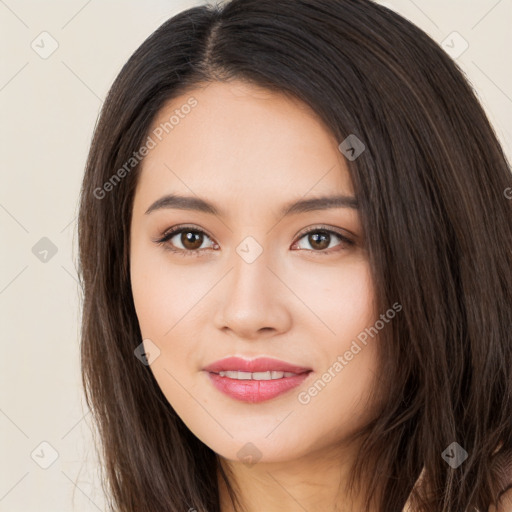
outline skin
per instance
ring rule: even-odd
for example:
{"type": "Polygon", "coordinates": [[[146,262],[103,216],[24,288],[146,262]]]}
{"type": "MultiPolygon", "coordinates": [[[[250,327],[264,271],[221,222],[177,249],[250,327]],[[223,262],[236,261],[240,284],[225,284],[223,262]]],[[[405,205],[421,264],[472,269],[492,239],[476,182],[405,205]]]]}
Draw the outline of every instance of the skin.
{"type": "MultiPolygon", "coordinates": [[[[280,217],[279,208],[293,200],[336,194],[355,195],[348,170],[337,141],[309,107],[280,93],[267,91],[240,81],[202,86],[171,101],[158,115],[152,128],[158,127],[193,96],[199,104],[145,156],[135,195],[131,225],[131,280],[135,306],[145,346],[148,339],[161,351],[150,367],[164,395],[191,431],[221,457],[222,463],[232,470],[248,512],[358,510],[363,497],[354,494],[351,505],[337,488],[346,484],[348,468],[359,448],[350,438],[372,415],[374,409],[367,401],[377,370],[377,338],[373,339],[307,404],[299,403],[298,394],[306,390],[349,348],[360,332],[380,318],[373,306],[373,288],[359,215],[355,208],[336,208],[280,217]],[[202,367],[228,356],[275,358],[314,369],[303,385],[264,403],[246,403],[230,398],[214,388],[202,367]],[[170,227],[189,223],[207,233],[197,244],[199,256],[180,256],[155,243],[170,227]],[[225,210],[225,217],[189,210],[161,209],[145,214],[151,203],[168,193],[198,196],[225,210]],[[332,233],[328,249],[322,249],[300,231],[321,226],[340,231],[356,243],[350,247],[332,233]],[[253,236],[264,252],[249,265],[235,250],[247,236],[253,236]],[[256,446],[261,457],[255,465],[245,464],[236,453],[249,441],[256,446]]],[[[190,252],[195,246],[177,234],[166,244],[190,252]]],[[[222,512],[233,511],[222,482],[220,486],[222,512]]]]}

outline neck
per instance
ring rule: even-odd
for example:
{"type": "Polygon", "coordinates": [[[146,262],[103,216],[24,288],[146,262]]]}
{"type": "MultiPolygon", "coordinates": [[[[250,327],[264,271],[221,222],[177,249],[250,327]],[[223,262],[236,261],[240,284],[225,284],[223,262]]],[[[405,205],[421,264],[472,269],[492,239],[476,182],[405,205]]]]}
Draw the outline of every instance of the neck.
{"type": "Polygon", "coordinates": [[[301,458],[279,462],[259,462],[253,465],[248,465],[238,461],[233,461],[221,458],[221,464],[243,508],[237,511],[233,506],[224,480],[218,473],[221,512],[302,512],[354,512],[363,510],[365,494],[364,490],[358,494],[349,489],[349,476],[354,453],[344,450],[340,453],[334,454],[330,446],[329,450],[322,453],[310,454],[301,458]]]}

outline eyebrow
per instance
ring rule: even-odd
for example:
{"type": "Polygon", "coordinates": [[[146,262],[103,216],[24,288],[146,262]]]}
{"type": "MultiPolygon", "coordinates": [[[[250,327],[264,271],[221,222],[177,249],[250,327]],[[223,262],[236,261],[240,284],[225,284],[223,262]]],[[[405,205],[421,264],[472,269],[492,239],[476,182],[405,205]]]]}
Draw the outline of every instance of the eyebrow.
{"type": "MultiPolygon", "coordinates": [[[[307,199],[302,199],[286,204],[280,211],[281,216],[285,216],[302,213],[337,208],[345,208],[358,209],[358,203],[355,197],[343,195],[336,195],[334,196],[325,196],[307,199]]],[[[160,209],[169,209],[192,210],[219,216],[226,217],[225,212],[209,202],[198,197],[170,194],[162,197],[155,201],[145,212],[147,214],[160,209]]]]}

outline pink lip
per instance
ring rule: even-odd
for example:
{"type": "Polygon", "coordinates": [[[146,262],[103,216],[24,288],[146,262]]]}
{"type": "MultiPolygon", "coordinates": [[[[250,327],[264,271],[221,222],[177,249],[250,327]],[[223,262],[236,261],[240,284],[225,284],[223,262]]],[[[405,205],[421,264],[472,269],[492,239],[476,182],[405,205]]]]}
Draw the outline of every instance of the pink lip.
{"type": "Polygon", "coordinates": [[[204,368],[213,384],[218,390],[235,399],[246,402],[257,403],[271,399],[300,385],[308,376],[312,370],[275,359],[267,358],[260,358],[252,360],[247,360],[236,357],[230,357],[218,361],[204,368]],[[256,372],[275,371],[292,372],[298,375],[272,380],[240,380],[218,375],[219,371],[230,371],[256,372]]]}
{"type": "Polygon", "coordinates": [[[302,367],[279,360],[270,358],[259,358],[251,360],[243,359],[239,357],[229,357],[217,361],[205,367],[204,370],[209,372],[216,373],[220,371],[236,371],[236,370],[254,373],[254,372],[275,371],[291,372],[299,374],[311,371],[311,368],[302,367]]]}

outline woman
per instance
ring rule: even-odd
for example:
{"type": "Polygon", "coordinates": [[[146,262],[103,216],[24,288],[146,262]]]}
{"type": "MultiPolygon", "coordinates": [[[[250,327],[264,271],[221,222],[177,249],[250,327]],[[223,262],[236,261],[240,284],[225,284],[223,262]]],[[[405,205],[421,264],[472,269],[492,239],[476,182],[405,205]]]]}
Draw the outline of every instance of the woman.
{"type": "Polygon", "coordinates": [[[234,0],[221,6],[203,6],[184,11],[162,25],[129,59],[110,90],[95,131],[83,183],[79,221],[80,269],[84,292],[82,336],[83,384],[101,436],[108,494],[113,510],[210,512],[296,510],[445,512],[512,511],[512,342],[512,212],[510,168],[490,124],[462,72],[432,39],[398,14],[365,0],[234,0]]]}

